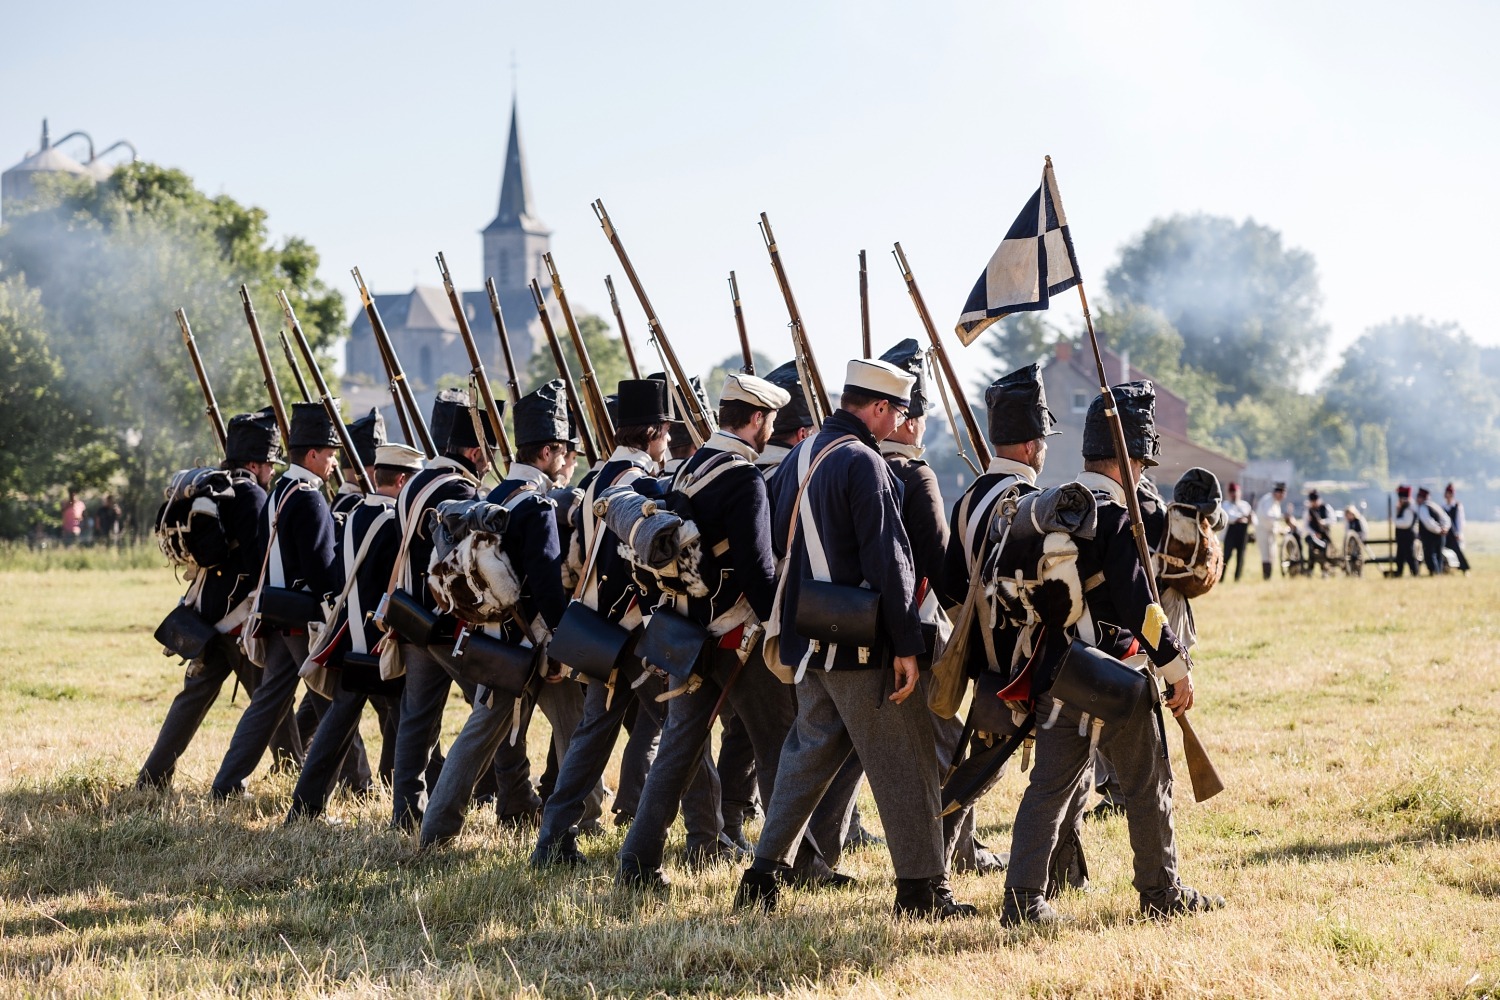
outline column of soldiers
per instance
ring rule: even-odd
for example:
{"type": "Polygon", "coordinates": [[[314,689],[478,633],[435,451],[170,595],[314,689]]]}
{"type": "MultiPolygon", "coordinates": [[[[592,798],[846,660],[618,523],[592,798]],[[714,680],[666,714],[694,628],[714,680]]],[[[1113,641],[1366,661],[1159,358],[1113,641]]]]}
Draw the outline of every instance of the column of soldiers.
{"type": "MultiPolygon", "coordinates": [[[[896,915],[940,919],[974,915],[950,890],[951,871],[1004,872],[1006,923],[1059,921],[1047,899],[1087,880],[1078,825],[1092,776],[1095,745],[1069,706],[1035,734],[1034,760],[1007,855],[975,842],[972,802],[943,816],[943,777],[974,731],[927,708],[937,622],[964,603],[982,554],[1016,497],[1035,491],[1052,423],[1036,365],[1000,378],[987,390],[988,436],[997,457],[947,515],[922,451],[928,405],[921,350],[907,339],[879,359],[849,361],[837,408],[817,427],[793,363],[762,377],[730,374],[718,398],[718,430],[669,467],[677,423],[666,377],[624,380],[610,403],[617,447],[571,489],[579,442],[561,380],[523,396],[513,411],[515,460],[487,496],[481,488],[495,444],[486,415],[459,389],[438,392],[430,415],[435,458],[383,440],[367,417],[369,453],[345,458],[366,467],[374,493],[339,495],[332,510],[321,487],[335,467],[338,438],[320,406],[294,405],[284,473],[271,483],[280,443],[269,412],[233,418],[226,458],[236,491],[225,524],[238,544],[193,598],[222,633],[192,665],[138,781],[162,786],[231,672],[253,693],[211,787],[216,799],[241,794],[268,747],[287,743],[302,765],[287,822],[319,816],[341,775],[358,774],[360,718],[367,703],[381,718],[394,828],[413,832],[427,849],[457,837],[473,802],[492,796],[501,821],[536,823],[532,865],[547,870],[587,863],[578,838],[601,828],[605,769],[627,724],[658,744],[637,799],[615,809],[629,830],[614,866],[617,885],[635,890],[668,891],[663,864],[669,829],[682,812],[690,866],[748,859],[733,906],[773,911],[783,890],[835,890],[855,880],[837,871],[861,782],[868,779],[892,859],[896,915]],[[392,628],[388,605],[405,594],[419,617],[447,611],[434,588],[434,513],[480,499],[507,512],[498,544],[517,580],[505,617],[486,632],[510,647],[533,650],[536,672],[519,694],[471,680],[452,651],[392,628]],[[698,532],[700,591],[675,592],[631,559],[631,544],[605,517],[624,491],[691,519],[698,532]],[[570,607],[570,596],[630,638],[607,679],[589,678],[544,654],[570,607]],[[815,641],[799,633],[801,613],[832,585],[866,590],[879,615],[872,639],[815,641]],[[655,615],[681,616],[709,637],[691,675],[671,675],[638,654],[655,615]],[[333,608],[321,634],[234,612],[265,587],[308,594],[333,608]],[[525,734],[537,708],[550,719],[553,771],[543,803],[531,781],[525,734]],[[317,689],[306,753],[291,710],[300,676],[317,689]],[[437,744],[455,683],[469,711],[445,757],[437,744]],[[754,845],[743,830],[758,798],[766,820],[754,845]],[[248,663],[234,637],[248,630],[261,666],[248,663]],[[719,721],[728,733],[716,762],[710,739],[719,721]],[[761,639],[768,631],[779,638],[773,656],[761,639]]],[[[1122,660],[1139,654],[1168,685],[1167,710],[1180,714],[1195,700],[1186,645],[1152,600],[1134,542],[1101,401],[1088,414],[1079,479],[1097,504],[1097,532],[1076,542],[1082,620],[1068,632],[1122,660]]],[[[1126,722],[1105,728],[1096,748],[1114,772],[1130,835],[1142,913],[1160,917],[1223,905],[1179,881],[1164,727],[1154,681],[1126,722]]],[[[980,615],[964,671],[1012,676],[1041,649],[1036,631],[980,615]]],[[[1156,460],[1150,383],[1115,387],[1136,478],[1156,460]]],[[[1050,696],[1038,689],[1033,711],[1046,719],[1050,696]]]]}

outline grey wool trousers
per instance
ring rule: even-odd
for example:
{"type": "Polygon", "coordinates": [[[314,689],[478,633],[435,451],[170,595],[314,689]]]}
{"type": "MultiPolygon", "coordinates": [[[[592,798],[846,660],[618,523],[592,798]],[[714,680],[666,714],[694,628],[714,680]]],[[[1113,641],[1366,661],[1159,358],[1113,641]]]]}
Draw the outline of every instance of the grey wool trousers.
{"type": "MultiPolygon", "coordinates": [[[[533,698],[530,694],[523,700],[520,726],[515,744],[510,744],[508,737],[502,740],[497,751],[494,772],[497,780],[496,813],[501,819],[521,815],[540,808],[541,803],[531,779],[532,772],[527,752],[527,734],[536,711],[540,710],[549,723],[551,731],[551,752],[559,762],[564,758],[572,736],[583,716],[584,690],[580,682],[570,679],[557,683],[541,683],[533,698]]],[[[600,821],[606,790],[601,778],[586,800],[581,825],[589,826],[600,821]]]]}
{"type": "MultiPolygon", "coordinates": [[[[1114,766],[1120,782],[1134,864],[1133,884],[1143,896],[1171,894],[1179,885],[1172,808],[1172,777],[1151,699],[1156,689],[1152,685],[1125,723],[1104,725],[1099,747],[1114,766]]],[[[1087,794],[1092,776],[1089,735],[1079,735],[1079,713],[1065,707],[1053,728],[1035,731],[1035,761],[1015,819],[1010,862],[1006,875],[1006,887],[1042,892],[1047,884],[1049,863],[1064,827],[1073,819],[1080,797],[1087,794]]],[[[1052,698],[1042,695],[1037,704],[1038,717],[1044,719],[1052,712],[1052,698]]]]}
{"type": "MultiPolygon", "coordinates": [[[[212,786],[215,795],[227,796],[241,792],[268,748],[273,736],[289,717],[300,678],[299,669],[308,652],[307,636],[278,633],[268,637],[267,661],[249,704],[241,717],[212,786]]],[[[298,736],[293,747],[299,758],[305,755],[298,736]]]]}
{"type": "Polygon", "coordinates": [[[450,747],[443,767],[425,809],[421,824],[420,839],[423,846],[456,836],[460,831],[476,785],[483,771],[494,766],[497,750],[510,733],[516,705],[515,699],[498,695],[475,699],[471,712],[460,733],[450,747]]]}
{"type": "Polygon", "coordinates": [[[797,687],[797,716],[782,751],[779,771],[756,853],[757,859],[790,865],[809,818],[851,753],[857,751],[869,781],[885,833],[897,879],[928,879],[946,875],[936,753],[930,712],[919,688],[899,706],[886,700],[893,686],[889,669],[862,670],[808,671],[797,687]]]}

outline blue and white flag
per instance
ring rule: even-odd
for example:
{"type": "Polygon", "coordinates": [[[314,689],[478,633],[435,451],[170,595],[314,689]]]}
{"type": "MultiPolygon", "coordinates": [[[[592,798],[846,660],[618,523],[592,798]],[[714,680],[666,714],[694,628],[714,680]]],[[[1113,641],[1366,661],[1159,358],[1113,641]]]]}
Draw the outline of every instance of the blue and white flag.
{"type": "Polygon", "coordinates": [[[969,295],[956,328],[957,337],[967,346],[987,327],[1010,313],[1048,309],[1050,296],[1077,285],[1080,281],[1069,231],[1049,157],[1040,186],[1017,217],[969,295]]]}

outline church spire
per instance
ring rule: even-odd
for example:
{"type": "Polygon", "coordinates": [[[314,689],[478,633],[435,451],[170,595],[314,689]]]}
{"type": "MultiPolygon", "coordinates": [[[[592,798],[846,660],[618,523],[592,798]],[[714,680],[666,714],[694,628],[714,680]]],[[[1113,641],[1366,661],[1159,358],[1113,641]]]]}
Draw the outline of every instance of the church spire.
{"type": "Polygon", "coordinates": [[[497,215],[484,232],[508,229],[520,229],[527,232],[540,234],[550,232],[534,212],[525,162],[519,134],[516,98],[513,96],[509,137],[497,215]]]}

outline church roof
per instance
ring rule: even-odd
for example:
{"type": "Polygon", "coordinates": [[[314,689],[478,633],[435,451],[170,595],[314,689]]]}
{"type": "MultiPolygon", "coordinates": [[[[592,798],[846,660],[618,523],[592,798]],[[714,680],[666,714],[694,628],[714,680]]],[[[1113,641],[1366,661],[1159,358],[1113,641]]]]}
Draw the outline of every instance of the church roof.
{"type": "Polygon", "coordinates": [[[509,137],[498,211],[496,216],[484,231],[489,232],[498,230],[519,228],[530,233],[543,234],[551,233],[535,213],[531,196],[527,171],[519,134],[516,104],[513,98],[509,137]]]}

